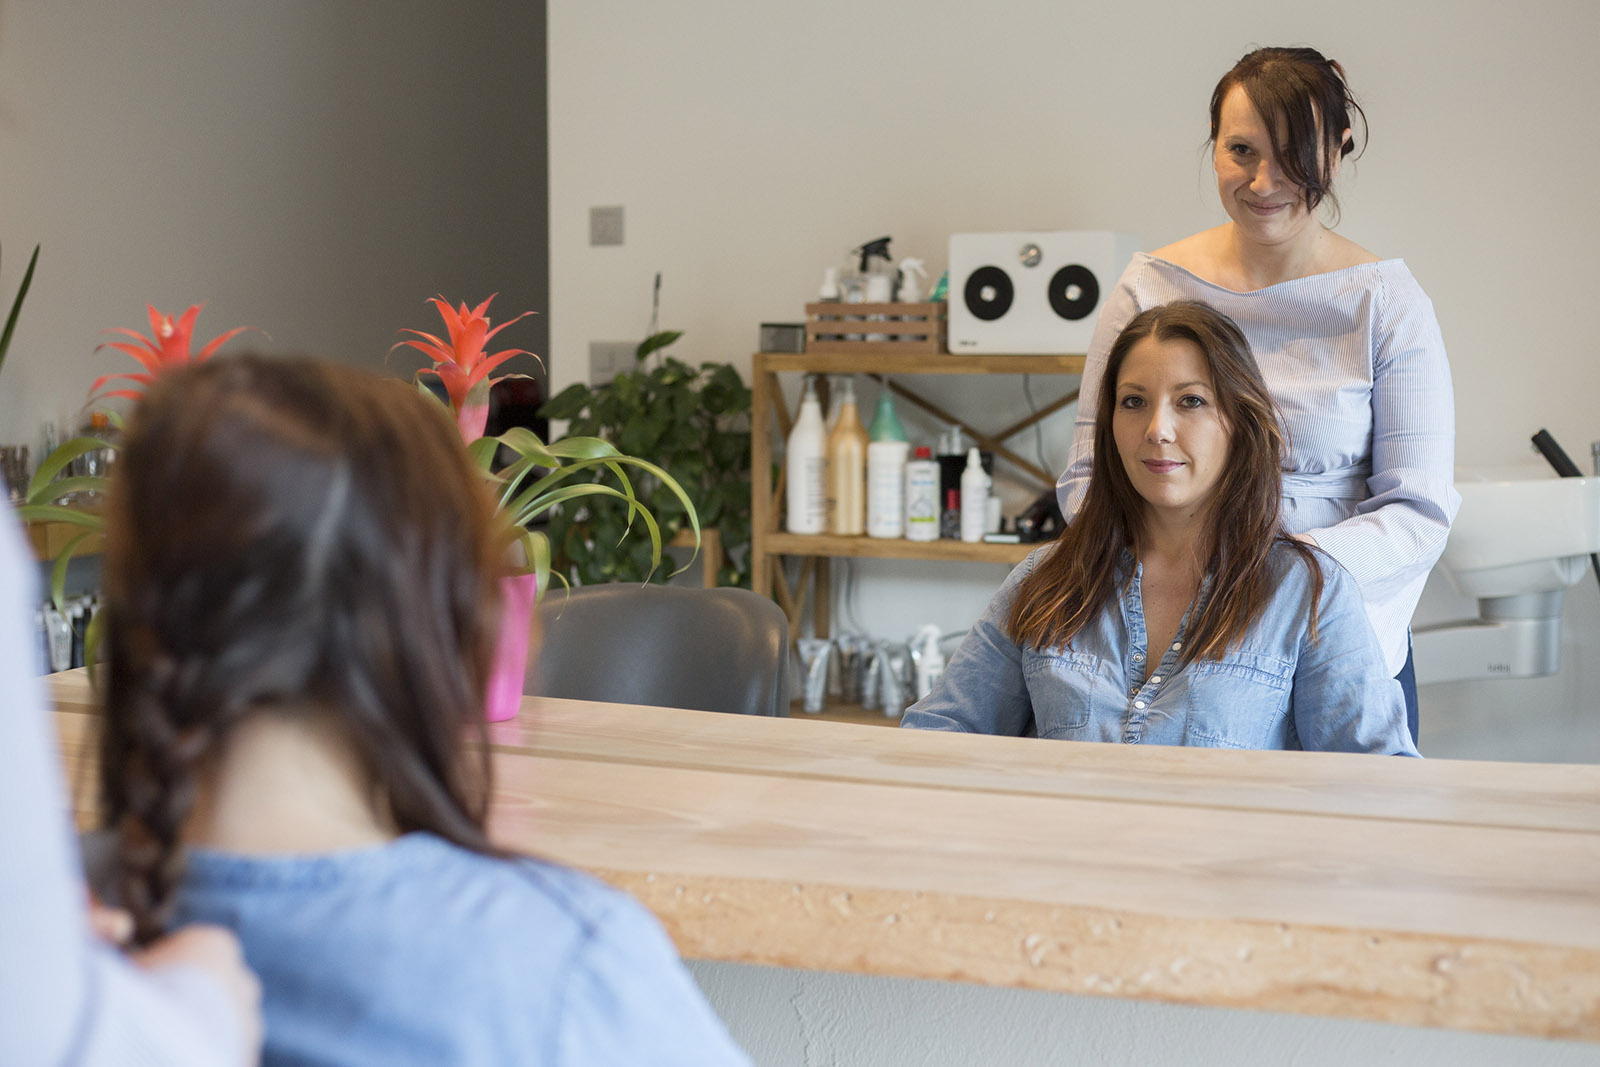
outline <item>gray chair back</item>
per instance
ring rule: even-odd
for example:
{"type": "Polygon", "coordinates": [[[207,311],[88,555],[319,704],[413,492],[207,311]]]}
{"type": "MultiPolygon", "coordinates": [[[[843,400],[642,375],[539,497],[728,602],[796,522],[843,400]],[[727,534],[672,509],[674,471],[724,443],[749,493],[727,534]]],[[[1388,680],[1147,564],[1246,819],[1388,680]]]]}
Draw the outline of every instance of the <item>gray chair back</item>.
{"type": "Polygon", "coordinates": [[[556,697],[771,716],[787,716],[789,708],[788,622],[784,612],[771,600],[742,588],[703,588],[618,583],[574,588],[568,596],[559,588],[551,589],[538,608],[543,637],[539,655],[530,664],[523,691],[556,697]]]}

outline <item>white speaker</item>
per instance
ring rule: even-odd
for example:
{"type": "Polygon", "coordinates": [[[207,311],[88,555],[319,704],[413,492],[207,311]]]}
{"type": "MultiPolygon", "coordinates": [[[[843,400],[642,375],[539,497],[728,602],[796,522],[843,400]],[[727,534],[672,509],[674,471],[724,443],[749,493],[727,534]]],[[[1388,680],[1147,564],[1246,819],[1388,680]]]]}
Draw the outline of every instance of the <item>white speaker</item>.
{"type": "Polygon", "coordinates": [[[1048,354],[1081,354],[1087,350],[1100,307],[1138,247],[1138,237],[1104,231],[1061,231],[1026,233],[954,234],[949,241],[948,349],[951,353],[1048,354]]]}

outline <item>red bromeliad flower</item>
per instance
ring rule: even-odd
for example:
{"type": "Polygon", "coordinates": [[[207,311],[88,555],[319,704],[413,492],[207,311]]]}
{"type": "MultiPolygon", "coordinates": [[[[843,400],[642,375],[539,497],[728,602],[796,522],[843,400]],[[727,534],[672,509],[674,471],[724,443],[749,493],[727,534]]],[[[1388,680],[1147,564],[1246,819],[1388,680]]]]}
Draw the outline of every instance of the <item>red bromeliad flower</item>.
{"type": "Polygon", "coordinates": [[[486,312],[496,293],[471,310],[465,302],[455,309],[440,295],[430,299],[443,318],[449,337],[448,343],[436,336],[417,330],[402,330],[423,339],[399,341],[390,351],[406,345],[426,354],[434,361],[434,366],[419,369],[418,374],[431,373],[438,377],[447,391],[463,440],[469,443],[483,436],[489,407],[490,372],[516,355],[533,353],[520,349],[509,349],[490,354],[485,353],[486,344],[501,330],[534,312],[528,311],[492,329],[486,312]]]}
{"type": "Polygon", "coordinates": [[[104,332],[124,334],[138,340],[138,345],[127,342],[106,342],[95,349],[110,347],[130,355],[144,366],[145,373],[126,373],[101,376],[91,386],[91,394],[109,381],[122,379],[137,383],[141,388],[120,389],[104,393],[102,397],[124,397],[138,399],[146,387],[160,374],[174,367],[208,360],[221,345],[235,336],[254,327],[236,327],[214,338],[198,353],[190,353],[194,323],[204,304],[190,306],[176,322],[171,315],[164,315],[151,305],[147,305],[151,331],[149,338],[129,328],[115,328],[104,332]]]}

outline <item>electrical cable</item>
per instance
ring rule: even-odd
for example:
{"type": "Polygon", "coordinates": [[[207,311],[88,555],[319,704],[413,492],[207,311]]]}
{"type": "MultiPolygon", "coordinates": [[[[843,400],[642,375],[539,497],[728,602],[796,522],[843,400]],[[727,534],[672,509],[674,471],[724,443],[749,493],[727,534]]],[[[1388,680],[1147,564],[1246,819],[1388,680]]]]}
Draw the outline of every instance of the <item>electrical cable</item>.
{"type": "MultiPolygon", "coordinates": [[[[1561,478],[1583,477],[1582,472],[1546,429],[1540,429],[1531,439],[1533,444],[1561,478]]],[[[1590,558],[1598,584],[1600,582],[1600,553],[1591,553],[1590,558]]]]}

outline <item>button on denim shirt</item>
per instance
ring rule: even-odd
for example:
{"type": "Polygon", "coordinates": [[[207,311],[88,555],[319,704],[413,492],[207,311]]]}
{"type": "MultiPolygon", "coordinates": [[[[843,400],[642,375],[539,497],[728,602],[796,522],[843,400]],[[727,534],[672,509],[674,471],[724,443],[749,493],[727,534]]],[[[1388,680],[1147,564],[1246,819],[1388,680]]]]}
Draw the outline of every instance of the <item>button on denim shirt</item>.
{"type": "Polygon", "coordinates": [[[1142,567],[1127,553],[1118,571],[1117,594],[1064,648],[1022,648],[1006,633],[1006,623],[1022,580],[1055,546],[1035,550],[1013,571],[951,659],[935,690],[905,713],[903,727],[1075,740],[1254,749],[1298,749],[1418,755],[1408,733],[1401,688],[1389,674],[1354,580],[1328,554],[1317,552],[1324,579],[1315,641],[1308,630],[1313,586],[1309,569],[1293,549],[1280,543],[1269,554],[1274,594],[1241,642],[1219,659],[1178,663],[1193,611],[1192,605],[1169,648],[1149,649],[1141,595],[1142,567]]]}

